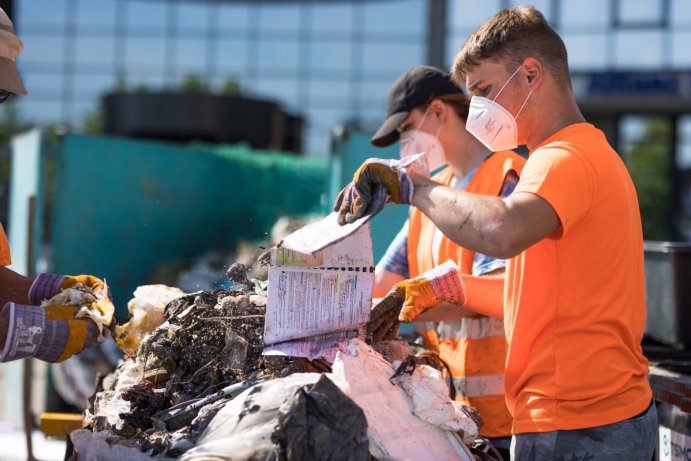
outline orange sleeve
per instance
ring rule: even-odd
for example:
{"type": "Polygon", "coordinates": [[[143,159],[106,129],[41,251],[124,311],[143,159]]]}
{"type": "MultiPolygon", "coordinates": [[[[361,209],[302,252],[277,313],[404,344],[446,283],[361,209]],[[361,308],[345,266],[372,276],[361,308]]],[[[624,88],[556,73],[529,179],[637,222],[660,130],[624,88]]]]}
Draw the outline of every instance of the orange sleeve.
{"type": "Polygon", "coordinates": [[[0,266],[9,266],[11,263],[10,250],[9,243],[3,228],[0,223],[0,266]]]}
{"type": "Polygon", "coordinates": [[[504,315],[504,282],[505,278],[504,274],[491,275],[485,276],[474,276],[461,274],[461,279],[463,283],[466,299],[465,306],[483,315],[503,319],[504,315]]]}
{"type": "Polygon", "coordinates": [[[554,210],[560,220],[561,226],[553,237],[560,238],[572,227],[577,223],[581,221],[591,207],[594,194],[594,186],[585,164],[581,158],[565,146],[556,146],[552,148],[548,147],[539,149],[532,154],[523,169],[514,193],[521,192],[530,192],[546,200],[554,210]]]}

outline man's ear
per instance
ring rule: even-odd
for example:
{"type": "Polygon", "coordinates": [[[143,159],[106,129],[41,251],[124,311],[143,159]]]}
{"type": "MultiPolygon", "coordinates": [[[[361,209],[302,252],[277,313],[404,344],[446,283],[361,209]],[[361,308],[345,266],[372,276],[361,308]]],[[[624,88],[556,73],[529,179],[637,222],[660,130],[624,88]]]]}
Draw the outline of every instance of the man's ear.
{"type": "Polygon", "coordinates": [[[529,57],[524,60],[522,65],[523,69],[523,74],[532,90],[536,89],[541,85],[544,78],[544,68],[541,62],[537,59],[533,57],[529,57]]]}

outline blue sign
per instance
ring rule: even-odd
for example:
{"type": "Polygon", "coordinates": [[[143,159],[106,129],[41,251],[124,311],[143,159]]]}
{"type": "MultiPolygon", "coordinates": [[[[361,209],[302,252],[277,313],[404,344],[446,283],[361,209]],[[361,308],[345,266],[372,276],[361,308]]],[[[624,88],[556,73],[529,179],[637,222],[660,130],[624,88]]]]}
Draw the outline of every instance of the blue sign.
{"type": "Polygon", "coordinates": [[[638,95],[677,96],[681,95],[682,81],[681,75],[677,73],[640,73],[618,72],[608,72],[604,73],[598,73],[589,75],[588,84],[588,94],[627,95],[638,95]]]}

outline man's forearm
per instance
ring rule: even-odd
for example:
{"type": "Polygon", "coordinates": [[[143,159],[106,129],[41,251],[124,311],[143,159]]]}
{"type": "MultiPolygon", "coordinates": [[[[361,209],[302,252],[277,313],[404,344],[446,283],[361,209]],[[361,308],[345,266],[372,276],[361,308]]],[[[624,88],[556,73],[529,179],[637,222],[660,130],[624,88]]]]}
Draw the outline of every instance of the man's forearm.
{"type": "Polygon", "coordinates": [[[432,220],[437,227],[450,239],[461,246],[494,257],[504,257],[503,250],[503,244],[498,231],[504,202],[499,197],[482,196],[465,193],[452,188],[443,186],[429,179],[415,175],[414,180],[414,189],[413,204],[432,220]]]}
{"type": "Polygon", "coordinates": [[[511,258],[535,243],[552,234],[559,228],[560,220],[552,206],[544,199],[537,195],[529,192],[515,192],[505,198],[467,193],[437,183],[419,175],[412,175],[414,186],[413,204],[429,217],[442,232],[453,241],[465,248],[491,256],[503,259],[511,258]]]}
{"type": "Polygon", "coordinates": [[[16,302],[21,304],[25,304],[29,303],[28,292],[33,280],[23,276],[5,267],[0,267],[0,307],[4,306],[7,302],[16,302]]]}

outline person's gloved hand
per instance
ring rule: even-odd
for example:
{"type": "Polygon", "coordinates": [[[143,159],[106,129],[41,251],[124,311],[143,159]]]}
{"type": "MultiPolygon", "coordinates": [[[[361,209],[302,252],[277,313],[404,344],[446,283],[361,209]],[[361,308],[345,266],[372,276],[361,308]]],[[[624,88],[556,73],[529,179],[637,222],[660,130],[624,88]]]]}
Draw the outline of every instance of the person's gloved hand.
{"type": "Polygon", "coordinates": [[[374,342],[393,340],[397,336],[400,324],[398,319],[404,299],[401,297],[391,295],[391,291],[386,297],[382,298],[378,304],[370,311],[370,319],[367,325],[367,337],[374,342]]]}
{"type": "Polygon", "coordinates": [[[61,290],[72,287],[80,283],[93,289],[104,289],[104,282],[95,276],[87,275],[69,276],[56,274],[40,273],[34,280],[29,290],[28,296],[32,305],[40,305],[44,300],[49,299],[61,292],[61,290]]]}
{"type": "Polygon", "coordinates": [[[9,327],[6,340],[0,355],[0,361],[4,362],[29,357],[34,357],[49,362],[60,362],[87,348],[96,345],[99,334],[98,326],[89,318],[75,319],[75,315],[79,311],[79,307],[52,305],[43,307],[31,305],[26,305],[10,302],[4,306],[0,315],[6,320],[9,327]]]}
{"type": "Polygon", "coordinates": [[[342,190],[337,197],[333,210],[339,212],[338,219],[338,224],[350,223],[367,214],[375,214],[379,212],[387,201],[402,204],[411,204],[413,195],[413,183],[405,167],[400,160],[371,158],[365,161],[355,173],[353,181],[342,190]]]}
{"type": "Polygon", "coordinates": [[[447,262],[428,271],[414,278],[402,281],[396,284],[377,306],[372,309],[368,326],[368,335],[375,341],[391,339],[392,333],[395,337],[396,321],[409,322],[415,321],[422,313],[444,301],[461,306],[465,304],[465,297],[463,285],[456,265],[452,260],[447,262]]]}

